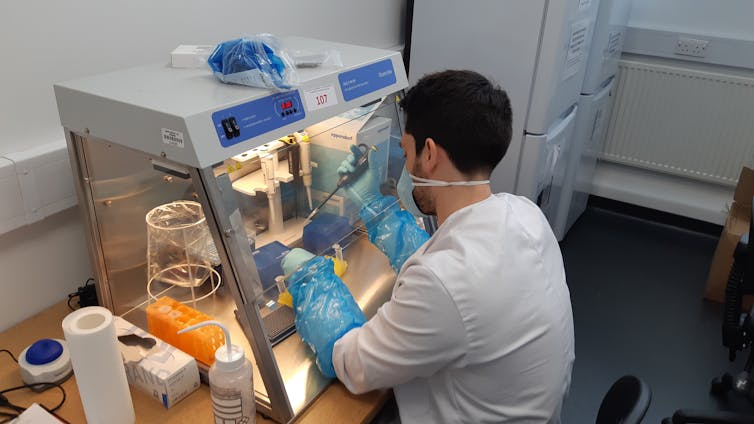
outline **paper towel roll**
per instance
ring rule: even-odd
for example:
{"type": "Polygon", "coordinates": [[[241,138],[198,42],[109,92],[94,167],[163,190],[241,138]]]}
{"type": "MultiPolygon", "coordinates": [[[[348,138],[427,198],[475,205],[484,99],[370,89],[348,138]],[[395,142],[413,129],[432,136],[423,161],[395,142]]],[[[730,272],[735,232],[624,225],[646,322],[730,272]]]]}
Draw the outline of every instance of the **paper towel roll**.
{"type": "Polygon", "coordinates": [[[123,363],[118,349],[113,317],[108,309],[101,307],[85,307],[69,314],[62,321],[63,332],[69,348],[73,369],[88,423],[93,424],[106,423],[119,424],[134,423],[135,417],[123,363]]]}

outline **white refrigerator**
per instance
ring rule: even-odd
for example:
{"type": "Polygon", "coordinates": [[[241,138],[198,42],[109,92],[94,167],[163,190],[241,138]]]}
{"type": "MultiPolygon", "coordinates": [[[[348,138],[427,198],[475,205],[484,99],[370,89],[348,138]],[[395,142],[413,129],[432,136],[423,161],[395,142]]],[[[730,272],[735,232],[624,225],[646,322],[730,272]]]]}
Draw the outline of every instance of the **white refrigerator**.
{"type": "Polygon", "coordinates": [[[560,198],[554,220],[550,221],[557,239],[562,240],[571,227],[586,208],[599,152],[603,148],[613,101],[613,88],[622,49],[626,26],[630,11],[631,4],[630,0],[601,0],[595,25],[594,33],[581,94],[578,101],[579,113],[576,120],[573,140],[565,154],[567,159],[560,198]]]}
{"type": "Polygon", "coordinates": [[[552,223],[565,171],[564,152],[572,137],[578,108],[577,104],[584,78],[591,37],[599,0],[483,0],[471,2],[448,0],[414,0],[409,81],[412,85],[425,74],[446,69],[472,69],[498,82],[508,92],[513,108],[513,136],[507,153],[491,177],[493,191],[514,193],[526,196],[538,203],[552,223]]]}

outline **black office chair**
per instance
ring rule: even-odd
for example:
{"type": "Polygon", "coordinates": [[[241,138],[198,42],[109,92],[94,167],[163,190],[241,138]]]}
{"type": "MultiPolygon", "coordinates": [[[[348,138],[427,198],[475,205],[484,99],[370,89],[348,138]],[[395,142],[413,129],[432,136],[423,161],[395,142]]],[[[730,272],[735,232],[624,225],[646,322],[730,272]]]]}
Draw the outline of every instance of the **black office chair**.
{"type": "Polygon", "coordinates": [[[603,399],[596,420],[596,424],[640,424],[651,402],[651,389],[646,383],[637,377],[633,376],[624,376],[617,380],[611,387],[603,399]]]}
{"type": "Polygon", "coordinates": [[[673,418],[665,418],[661,424],[750,424],[754,423],[754,417],[750,415],[746,415],[729,412],[711,412],[691,410],[679,410],[674,413],[673,418]]]}
{"type": "MultiPolygon", "coordinates": [[[[747,294],[754,294],[754,217],[752,217],[749,234],[744,235],[734,251],[734,263],[732,267],[726,289],[722,330],[723,340],[723,345],[729,349],[729,360],[734,362],[737,351],[741,351],[751,347],[754,334],[754,310],[742,313],[742,306],[743,296],[747,294]]],[[[662,421],[663,424],[754,424],[754,415],[729,412],[713,412],[681,409],[675,412],[672,418],[667,418],[662,421]]],[[[719,378],[714,379],[711,385],[711,393],[718,396],[724,396],[731,392],[745,396],[754,401],[754,393],[751,372],[754,365],[754,349],[751,349],[743,371],[734,376],[728,373],[719,378]]]]}

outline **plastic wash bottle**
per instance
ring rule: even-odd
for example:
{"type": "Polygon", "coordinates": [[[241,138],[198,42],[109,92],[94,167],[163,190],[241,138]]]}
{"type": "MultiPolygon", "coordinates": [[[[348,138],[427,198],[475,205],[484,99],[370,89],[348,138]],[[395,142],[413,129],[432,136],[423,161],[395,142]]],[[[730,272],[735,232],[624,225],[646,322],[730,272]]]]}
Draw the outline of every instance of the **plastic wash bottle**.
{"type": "Polygon", "coordinates": [[[243,350],[240,346],[232,344],[230,334],[226,327],[221,323],[216,321],[205,321],[178,331],[179,334],[209,325],[217,325],[224,331],[226,344],[215,351],[215,362],[209,369],[209,380],[214,419],[214,423],[218,424],[229,423],[250,424],[255,422],[255,399],[253,385],[252,365],[246,358],[243,350]]]}

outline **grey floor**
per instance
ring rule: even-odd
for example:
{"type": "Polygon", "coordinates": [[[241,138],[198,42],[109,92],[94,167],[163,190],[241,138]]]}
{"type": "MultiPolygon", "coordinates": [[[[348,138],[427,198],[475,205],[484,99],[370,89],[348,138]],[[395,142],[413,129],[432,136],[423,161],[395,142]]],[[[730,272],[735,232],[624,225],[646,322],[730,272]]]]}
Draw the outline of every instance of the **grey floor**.
{"type": "Polygon", "coordinates": [[[576,340],[576,359],[571,390],[564,406],[563,419],[565,424],[594,423],[602,397],[614,380],[625,374],[633,374],[644,379],[653,389],[653,399],[644,423],[658,423],[677,408],[754,410],[745,400],[734,397],[719,403],[709,395],[709,381],[724,371],[738,371],[743,365],[744,359],[740,354],[735,364],[728,363],[727,352],[721,345],[720,325],[721,305],[702,301],[702,295],[710,262],[717,242],[717,237],[640,219],[605,209],[589,208],[576,224],[561,245],[573,303],[576,340]]]}

